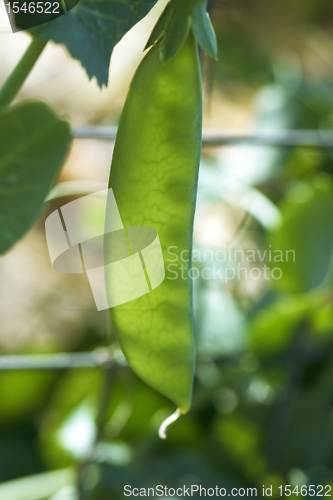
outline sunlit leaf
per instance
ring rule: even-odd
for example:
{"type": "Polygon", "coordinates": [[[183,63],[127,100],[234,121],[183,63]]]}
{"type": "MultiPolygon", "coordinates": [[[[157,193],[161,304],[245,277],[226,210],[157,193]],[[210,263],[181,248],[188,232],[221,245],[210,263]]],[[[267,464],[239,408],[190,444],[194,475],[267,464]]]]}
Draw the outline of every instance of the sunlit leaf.
{"type": "Polygon", "coordinates": [[[78,4],[68,13],[43,26],[38,32],[38,36],[44,40],[52,40],[57,43],[65,44],[71,55],[80,61],[90,78],[96,77],[100,86],[107,85],[110,59],[114,47],[127,32],[151,10],[157,0],[124,0],[120,1],[110,0],[81,0],[78,4]]]}
{"type": "Polygon", "coordinates": [[[55,177],[58,173],[67,152],[71,140],[69,124],[59,119],[50,108],[41,103],[34,102],[20,105],[13,108],[0,108],[0,253],[4,252],[14,243],[25,234],[35,221],[43,205],[44,200],[49,191],[55,177]]]}

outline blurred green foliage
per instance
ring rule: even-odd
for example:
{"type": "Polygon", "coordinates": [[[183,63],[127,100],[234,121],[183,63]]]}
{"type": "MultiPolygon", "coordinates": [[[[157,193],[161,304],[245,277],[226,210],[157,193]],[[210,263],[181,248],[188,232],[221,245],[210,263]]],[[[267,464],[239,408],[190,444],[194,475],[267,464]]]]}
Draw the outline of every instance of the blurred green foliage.
{"type": "MultiPolygon", "coordinates": [[[[268,252],[294,250],[295,259],[273,262],[282,272],[281,279],[202,279],[202,268],[218,265],[236,270],[238,262],[231,259],[225,261],[193,262],[201,277],[194,282],[197,360],[193,410],[170,428],[167,441],[163,442],[156,436],[159,425],[173,410],[168,401],[140,381],[127,368],[119,367],[112,372],[109,403],[104,413],[101,436],[97,443],[99,398],[105,389],[103,369],[70,370],[60,373],[0,373],[0,481],[11,483],[0,485],[0,498],[23,500],[47,498],[73,500],[78,498],[76,484],[80,484],[80,500],[122,499],[124,484],[149,488],[161,483],[173,487],[195,484],[226,487],[258,487],[260,495],[262,485],[333,484],[333,315],[332,264],[333,238],[333,157],[329,148],[280,148],[244,145],[225,149],[202,159],[199,183],[198,211],[217,218],[213,236],[225,222],[233,229],[224,244],[236,250],[261,252],[254,262],[246,262],[247,269],[272,265],[268,252]],[[49,490],[45,492],[40,485],[43,477],[58,469],[61,477],[48,482],[49,490]],[[31,475],[29,483],[14,479],[31,475]]],[[[310,34],[329,52],[332,46],[333,7],[331,1],[247,2],[239,0],[233,2],[212,2],[212,12],[219,45],[219,63],[211,62],[207,77],[219,91],[248,88],[255,93],[256,127],[261,130],[301,128],[322,130],[332,126],[333,94],[333,67],[309,49],[310,34]]],[[[222,241],[209,245],[198,230],[195,234],[195,250],[217,252],[222,241]]],[[[92,349],[106,343],[97,332],[87,331],[84,343],[92,349]]],[[[110,348],[119,356],[118,345],[114,342],[110,348]]]]}

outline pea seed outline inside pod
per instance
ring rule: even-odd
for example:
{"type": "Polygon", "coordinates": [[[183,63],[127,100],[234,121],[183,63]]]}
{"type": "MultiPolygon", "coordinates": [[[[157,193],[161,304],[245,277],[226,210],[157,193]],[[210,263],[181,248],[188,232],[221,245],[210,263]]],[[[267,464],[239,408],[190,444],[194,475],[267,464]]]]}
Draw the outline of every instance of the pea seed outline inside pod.
{"type": "Polygon", "coordinates": [[[120,215],[112,189],[108,189],[82,197],[65,205],[60,208],[62,221],[58,209],[48,216],[45,223],[47,242],[53,268],[59,272],[72,273],[82,273],[86,271],[98,311],[104,310],[133,300],[159,286],[165,277],[165,272],[162,252],[157,232],[151,227],[123,227],[120,215]],[[105,243],[110,249],[106,261],[103,252],[105,243]],[[104,285],[108,280],[108,288],[104,285]]]}
{"type": "MultiPolygon", "coordinates": [[[[190,33],[180,52],[170,60],[162,63],[157,44],[152,47],[141,62],[133,79],[120,119],[111,168],[109,187],[113,188],[124,226],[151,226],[158,232],[164,257],[166,263],[168,246],[176,247],[179,254],[185,248],[191,255],[193,224],[201,146],[202,113],[201,78],[197,47],[194,36],[190,33]]],[[[110,309],[113,327],[121,348],[131,368],[141,379],[175,403],[177,410],[161,427],[160,437],[165,437],[165,426],[181,414],[189,410],[191,403],[194,366],[194,349],[191,281],[179,278],[173,281],[166,277],[162,284],[150,293],[134,300],[132,309],[123,304],[110,309]]]]}

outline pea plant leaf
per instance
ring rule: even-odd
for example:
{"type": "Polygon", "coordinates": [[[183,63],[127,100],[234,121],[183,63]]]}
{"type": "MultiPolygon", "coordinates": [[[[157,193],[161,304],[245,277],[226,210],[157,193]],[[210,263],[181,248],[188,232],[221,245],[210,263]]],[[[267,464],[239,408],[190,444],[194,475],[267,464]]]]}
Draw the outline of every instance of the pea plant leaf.
{"type": "Polygon", "coordinates": [[[41,103],[33,102],[17,106],[11,109],[4,107],[0,109],[0,254],[4,252],[23,236],[35,221],[41,209],[55,177],[61,166],[67,152],[71,140],[70,129],[68,123],[58,118],[49,107],[41,103]]]}
{"type": "Polygon", "coordinates": [[[192,30],[197,42],[207,55],[217,60],[217,47],[216,36],[208,13],[206,10],[207,4],[207,0],[171,0],[167,5],[151,34],[146,46],[149,47],[159,39],[161,43],[159,48],[161,60],[167,61],[174,57],[179,53],[187,38],[190,28],[192,30]]]}
{"type": "Polygon", "coordinates": [[[32,31],[44,40],[52,40],[57,43],[65,44],[72,57],[79,60],[90,78],[96,77],[99,86],[107,85],[110,59],[114,47],[127,32],[151,10],[157,0],[81,0],[70,12],[32,31]]]}
{"type": "Polygon", "coordinates": [[[193,25],[193,31],[196,38],[199,44],[204,51],[211,57],[217,60],[217,44],[216,37],[209,15],[206,11],[206,0],[202,0],[196,2],[194,6],[193,25]]]}

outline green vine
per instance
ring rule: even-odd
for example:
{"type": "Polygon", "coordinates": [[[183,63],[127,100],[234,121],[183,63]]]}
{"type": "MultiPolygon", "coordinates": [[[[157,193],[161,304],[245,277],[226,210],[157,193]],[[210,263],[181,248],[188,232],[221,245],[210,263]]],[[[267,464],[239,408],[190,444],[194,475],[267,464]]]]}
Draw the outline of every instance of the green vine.
{"type": "Polygon", "coordinates": [[[36,62],[43,51],[48,41],[41,40],[34,38],[19,62],[3,84],[0,90],[0,106],[5,106],[10,104],[16,96],[24,82],[30,73],[36,62]]]}

